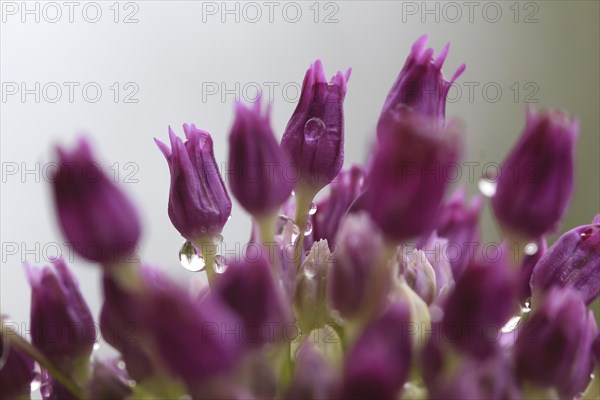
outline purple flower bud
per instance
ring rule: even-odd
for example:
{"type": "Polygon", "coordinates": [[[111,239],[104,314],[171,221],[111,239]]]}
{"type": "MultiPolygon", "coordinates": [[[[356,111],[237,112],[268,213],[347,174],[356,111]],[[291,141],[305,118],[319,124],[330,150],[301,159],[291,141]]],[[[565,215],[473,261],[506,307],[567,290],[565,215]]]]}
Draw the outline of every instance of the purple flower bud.
{"type": "Polygon", "coordinates": [[[320,60],[316,60],[306,72],[299,102],[286,127],[281,143],[282,148],[286,151],[300,172],[298,185],[306,188],[316,193],[334,179],[342,168],[344,157],[344,128],[343,105],[351,70],[349,68],[345,74],[338,72],[328,83],[320,60]]]}
{"type": "Polygon", "coordinates": [[[149,360],[159,360],[163,369],[186,383],[190,390],[194,390],[208,378],[230,371],[235,365],[242,353],[243,348],[239,330],[240,322],[227,308],[210,296],[204,298],[200,301],[195,301],[187,295],[187,291],[177,286],[157,270],[145,267],[142,271],[142,289],[138,292],[130,292],[124,289],[107,274],[104,278],[104,290],[105,304],[118,327],[132,326],[138,338],[144,339],[140,344],[148,351],[153,352],[155,356],[149,360]]]}
{"type": "Polygon", "coordinates": [[[68,268],[64,261],[59,259],[54,261],[52,267],[37,268],[24,264],[26,274],[31,286],[31,306],[30,315],[32,343],[38,350],[46,356],[55,367],[66,373],[71,373],[85,365],[91,353],[96,339],[94,322],[91,312],[81,294],[77,280],[68,268]]]}
{"type": "Polygon", "coordinates": [[[349,169],[341,172],[334,181],[331,182],[329,196],[317,204],[317,210],[313,220],[313,236],[315,240],[326,239],[331,249],[334,249],[334,240],[338,230],[341,220],[346,214],[350,206],[356,199],[363,189],[364,171],[360,166],[354,165],[349,169]]]}
{"type": "Polygon", "coordinates": [[[40,391],[43,400],[79,400],[79,398],[74,395],[65,387],[61,384],[49,374],[47,370],[43,369],[41,371],[41,386],[40,391]]]}
{"type": "Polygon", "coordinates": [[[430,120],[426,120],[416,115],[407,114],[402,118],[396,118],[386,129],[386,134],[381,137],[368,178],[366,207],[372,218],[390,240],[400,241],[416,237],[432,230],[436,221],[438,209],[448,183],[448,176],[442,172],[450,165],[456,162],[459,154],[460,140],[456,130],[452,128],[442,131],[430,120]]]}
{"type": "Polygon", "coordinates": [[[385,268],[380,268],[384,246],[384,242],[381,234],[366,213],[356,213],[347,216],[342,222],[336,238],[336,249],[332,263],[329,269],[328,284],[327,290],[330,304],[336,310],[345,318],[355,317],[362,312],[377,310],[387,295],[390,286],[389,277],[385,277],[385,268]]]}
{"type": "Polygon", "coordinates": [[[233,194],[245,210],[253,215],[267,215],[278,209],[291,194],[294,184],[293,180],[287,176],[288,159],[276,141],[273,131],[270,125],[270,108],[268,108],[265,116],[261,115],[260,103],[258,99],[254,106],[248,108],[238,103],[236,107],[236,114],[229,138],[229,167],[233,176],[230,180],[230,186],[233,194]]]}
{"type": "Polygon", "coordinates": [[[391,119],[395,118],[394,114],[402,110],[410,109],[426,117],[436,120],[440,127],[444,124],[446,100],[451,85],[464,71],[466,67],[464,64],[457,69],[449,82],[445,80],[441,71],[449,50],[449,43],[445,46],[440,54],[434,60],[432,48],[426,48],[428,36],[423,34],[413,45],[410,53],[398,77],[394,83],[385,101],[378,125],[378,137],[382,135],[385,130],[385,125],[391,119]]]}
{"type": "Polygon", "coordinates": [[[483,205],[483,200],[481,196],[477,196],[473,197],[469,205],[466,204],[466,192],[464,188],[460,188],[454,194],[441,208],[436,227],[439,236],[448,239],[449,244],[447,254],[455,279],[460,276],[469,261],[473,248],[480,240],[479,221],[483,205]]]}
{"type": "Polygon", "coordinates": [[[450,292],[454,286],[455,281],[447,252],[448,250],[448,239],[438,237],[435,230],[421,247],[422,252],[431,265],[435,273],[436,289],[436,297],[450,292]]]}
{"type": "Polygon", "coordinates": [[[499,332],[517,309],[515,284],[516,280],[505,257],[506,249],[500,248],[501,255],[493,260],[475,260],[469,264],[457,282],[454,289],[443,306],[444,315],[441,326],[444,337],[449,338],[449,342],[462,352],[479,359],[487,358],[494,352],[499,338],[499,332]]]}
{"type": "Polygon", "coordinates": [[[569,286],[574,288],[582,297],[585,302],[589,304],[600,295],[600,224],[593,224],[578,227],[565,233],[548,249],[535,266],[531,278],[531,287],[534,299],[553,286],[569,286]]]}
{"type": "Polygon", "coordinates": [[[287,393],[286,399],[291,400],[302,400],[309,399],[314,400],[323,399],[321,400],[340,398],[340,378],[330,363],[311,341],[309,339],[301,345],[296,358],[294,375],[287,393]]]}
{"type": "Polygon", "coordinates": [[[125,370],[119,367],[120,360],[115,359],[99,361],[95,360],[93,363],[93,370],[91,378],[87,383],[86,392],[88,398],[95,400],[124,400],[130,397],[132,393],[131,385],[129,385],[130,379],[125,370]]]}
{"type": "Polygon", "coordinates": [[[10,344],[8,335],[0,334],[0,398],[5,399],[28,398],[30,391],[30,384],[34,377],[34,362],[30,357],[15,346],[10,344]]]}
{"type": "Polygon", "coordinates": [[[544,111],[538,114],[531,107],[527,112],[526,128],[513,149],[502,164],[501,174],[498,178],[496,192],[492,200],[492,206],[497,219],[508,232],[531,239],[553,232],[566,209],[573,191],[574,170],[573,149],[578,130],[578,123],[562,112],[544,111]]]}
{"type": "Polygon", "coordinates": [[[75,151],[69,152],[61,148],[57,148],[58,158],[58,168],[52,179],[53,195],[59,222],[63,233],[77,253],[88,260],[95,262],[114,264],[123,262],[131,255],[137,244],[141,230],[137,211],[121,190],[106,176],[93,158],[89,144],[85,139],[81,139],[75,151]]]}
{"type": "Polygon", "coordinates": [[[291,310],[285,300],[283,291],[272,275],[272,268],[267,258],[268,249],[259,245],[253,246],[253,250],[247,253],[244,260],[230,263],[225,272],[218,281],[214,291],[216,298],[238,316],[242,324],[240,328],[242,341],[247,342],[248,347],[256,346],[281,340],[285,334],[283,327],[288,323],[293,323],[291,310]]]}
{"type": "Polygon", "coordinates": [[[377,318],[367,327],[349,352],[345,364],[344,373],[343,394],[340,398],[349,399],[396,399],[399,390],[405,382],[411,365],[412,351],[412,344],[411,337],[407,334],[410,321],[410,314],[407,305],[402,302],[393,302],[382,315],[377,318]]]}
{"type": "Polygon", "coordinates": [[[219,172],[218,166],[214,157],[212,139],[209,133],[199,129],[194,125],[183,124],[184,131],[187,139],[184,143],[169,127],[169,134],[171,149],[165,144],[156,139],[156,143],[166,158],[170,169],[171,179],[168,207],[168,214],[173,225],[187,240],[196,240],[200,237],[206,235],[213,236],[219,234],[222,230],[231,213],[232,204],[219,172]]]}
{"type": "Polygon", "coordinates": [[[431,264],[427,259],[425,255],[422,251],[406,251],[401,255],[402,259],[400,260],[399,267],[400,272],[410,287],[417,294],[428,304],[432,304],[437,295],[436,274],[431,264]]]}
{"type": "Polygon", "coordinates": [[[519,332],[515,346],[516,372],[520,378],[542,388],[555,387],[561,395],[572,397],[584,390],[588,383],[592,369],[592,360],[591,349],[592,343],[597,333],[596,323],[592,311],[587,314],[585,305],[578,294],[570,288],[554,288],[547,293],[542,302],[533,309],[532,313],[519,332]]]}

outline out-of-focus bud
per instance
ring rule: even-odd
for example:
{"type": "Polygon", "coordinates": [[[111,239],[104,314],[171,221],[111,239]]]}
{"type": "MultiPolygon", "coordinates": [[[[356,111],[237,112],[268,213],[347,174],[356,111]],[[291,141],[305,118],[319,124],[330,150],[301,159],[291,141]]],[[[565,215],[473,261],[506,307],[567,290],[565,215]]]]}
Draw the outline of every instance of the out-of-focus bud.
{"type": "Polygon", "coordinates": [[[492,206],[496,217],[507,233],[527,239],[535,239],[555,230],[568,205],[573,191],[574,171],[573,149],[578,130],[578,123],[560,111],[544,111],[537,114],[530,108],[527,112],[526,127],[520,138],[501,166],[501,173],[497,180],[496,192],[492,199],[492,206]]]}
{"type": "Polygon", "coordinates": [[[27,277],[31,286],[31,305],[30,316],[32,343],[54,366],[64,373],[79,377],[80,373],[85,375],[88,361],[96,339],[95,325],[91,312],[81,294],[77,280],[63,260],[54,260],[51,267],[37,268],[24,264],[27,277]]]}
{"type": "Polygon", "coordinates": [[[410,109],[429,118],[436,120],[440,127],[444,124],[445,116],[446,100],[450,87],[454,82],[464,71],[466,67],[464,64],[457,69],[449,82],[445,80],[441,71],[449,50],[449,43],[445,46],[440,54],[434,60],[432,48],[426,48],[428,36],[424,34],[413,45],[410,53],[398,77],[394,83],[386,99],[378,124],[378,136],[385,130],[385,124],[395,117],[394,114],[403,110],[410,109]]]}
{"type": "Polygon", "coordinates": [[[142,286],[138,292],[125,291],[110,275],[104,275],[104,306],[117,327],[132,326],[137,337],[143,341],[137,343],[153,354],[149,361],[158,360],[161,368],[173,377],[181,379],[192,393],[208,379],[231,370],[236,364],[242,355],[245,345],[241,338],[240,321],[222,304],[210,295],[197,302],[187,295],[187,291],[179,287],[157,270],[146,267],[141,272],[142,286]]]}
{"type": "Polygon", "coordinates": [[[329,271],[328,284],[328,296],[332,308],[336,310],[345,318],[353,318],[365,313],[377,312],[383,303],[389,291],[391,278],[382,264],[383,260],[384,243],[381,233],[366,213],[355,213],[345,218],[342,222],[336,238],[336,251],[329,271]]]}
{"type": "Polygon", "coordinates": [[[442,172],[450,165],[454,164],[458,158],[461,139],[453,126],[443,131],[432,121],[413,114],[407,114],[401,118],[396,118],[386,128],[386,133],[380,137],[373,164],[368,176],[366,207],[375,223],[379,226],[388,240],[401,241],[416,237],[430,231],[434,228],[439,206],[448,183],[448,176],[442,172]]]}
{"type": "Polygon", "coordinates": [[[412,351],[412,343],[407,331],[410,320],[409,310],[404,302],[395,301],[365,329],[350,351],[346,359],[344,371],[343,394],[340,398],[349,399],[363,399],[367,398],[386,399],[396,399],[399,390],[405,382],[411,365],[412,351]]]}
{"type": "Polygon", "coordinates": [[[460,187],[454,194],[441,208],[436,227],[438,235],[449,240],[446,253],[452,268],[453,275],[455,279],[461,275],[469,261],[472,255],[473,248],[476,247],[480,239],[479,221],[483,205],[483,200],[481,196],[477,196],[473,197],[469,205],[466,204],[466,192],[464,187],[460,187]]]}
{"type": "Polygon", "coordinates": [[[14,333],[8,332],[0,333],[0,398],[7,399],[28,399],[30,394],[30,385],[34,377],[34,361],[26,354],[14,345],[9,342],[9,335],[14,333]]]}
{"type": "Polygon", "coordinates": [[[433,268],[422,251],[405,251],[401,254],[400,267],[399,269],[406,282],[427,304],[431,304],[436,297],[437,293],[436,276],[433,268]]]}
{"type": "Polygon", "coordinates": [[[479,259],[468,265],[461,277],[457,281],[454,289],[447,299],[443,307],[444,314],[441,327],[443,333],[454,347],[464,353],[479,359],[484,359],[493,354],[500,336],[499,332],[517,310],[516,293],[516,280],[505,257],[507,249],[499,248],[500,254],[494,261],[479,259]]]}
{"type": "Polygon", "coordinates": [[[589,304],[600,295],[600,224],[592,224],[578,227],[571,230],[564,234],[548,249],[535,266],[531,278],[531,288],[533,295],[533,302],[552,286],[569,286],[575,289],[582,297],[585,303],[589,304]]]}
{"type": "Polygon", "coordinates": [[[593,363],[593,359],[591,350],[593,341],[597,334],[596,322],[592,310],[587,314],[585,305],[578,294],[572,288],[553,288],[547,294],[539,305],[533,310],[531,315],[520,330],[515,345],[516,367],[517,374],[521,379],[541,388],[555,387],[562,396],[572,398],[585,389],[590,379],[593,363]]]}
{"type": "Polygon", "coordinates": [[[302,344],[298,352],[296,358],[294,375],[286,396],[287,400],[323,400],[340,398],[340,377],[323,353],[309,339],[302,344]]]}
{"type": "Polygon", "coordinates": [[[303,332],[309,332],[322,326],[329,320],[329,313],[327,299],[327,278],[330,266],[333,258],[325,239],[315,242],[300,267],[297,282],[297,286],[294,307],[296,317],[303,332]]]}
{"type": "Polygon", "coordinates": [[[232,204],[219,172],[219,168],[214,156],[212,139],[209,133],[199,129],[193,124],[183,124],[186,139],[185,143],[181,138],[178,138],[169,126],[170,149],[166,144],[156,139],[154,140],[168,162],[171,178],[168,206],[168,214],[173,225],[183,237],[191,241],[196,240],[202,236],[215,236],[221,232],[231,213],[232,204]]]}
{"type": "Polygon", "coordinates": [[[436,232],[434,231],[420,249],[431,265],[435,273],[436,279],[436,295],[442,300],[454,287],[455,281],[449,259],[448,252],[448,239],[438,237],[436,232]]]}
{"type": "Polygon", "coordinates": [[[360,166],[354,165],[349,169],[341,172],[331,184],[329,196],[321,201],[317,205],[317,210],[313,218],[313,236],[315,240],[326,239],[331,249],[336,249],[334,240],[343,217],[345,216],[350,206],[356,199],[363,189],[364,171],[360,166]]]}
{"type": "Polygon", "coordinates": [[[140,223],[136,209],[125,195],[104,173],[93,157],[89,144],[85,139],[81,139],[76,149],[70,152],[58,147],[58,168],[52,178],[53,195],[59,222],[64,235],[78,254],[88,260],[105,264],[116,264],[126,262],[136,248],[141,232],[140,223]]]}
{"type": "Polygon", "coordinates": [[[306,72],[299,102],[287,125],[282,139],[281,145],[299,170],[300,177],[297,183],[297,191],[306,190],[313,195],[333,180],[342,168],[344,157],[344,127],[343,104],[350,75],[350,69],[344,74],[338,72],[328,83],[320,60],[316,60],[306,72]]]}
{"type": "Polygon", "coordinates": [[[130,397],[133,392],[129,383],[131,381],[124,368],[121,368],[123,361],[116,359],[109,360],[99,361],[95,360],[92,365],[92,375],[87,384],[86,390],[87,398],[94,400],[124,400],[130,397]]]}
{"type": "Polygon", "coordinates": [[[238,262],[231,262],[224,273],[220,278],[213,292],[219,300],[241,319],[240,331],[244,334],[240,337],[248,347],[259,346],[265,343],[271,343],[285,339],[285,325],[293,322],[291,311],[285,299],[285,295],[280,285],[274,281],[271,266],[267,257],[268,249],[260,246],[255,246],[246,255],[244,259],[238,262]]]}
{"type": "Polygon", "coordinates": [[[289,161],[277,142],[270,124],[270,108],[267,109],[266,115],[261,115],[261,103],[258,99],[254,105],[248,108],[240,104],[236,104],[236,114],[229,138],[229,167],[232,175],[230,179],[230,186],[232,193],[245,210],[254,216],[264,216],[276,211],[290,195],[294,186],[294,182],[286,173],[289,161]]]}

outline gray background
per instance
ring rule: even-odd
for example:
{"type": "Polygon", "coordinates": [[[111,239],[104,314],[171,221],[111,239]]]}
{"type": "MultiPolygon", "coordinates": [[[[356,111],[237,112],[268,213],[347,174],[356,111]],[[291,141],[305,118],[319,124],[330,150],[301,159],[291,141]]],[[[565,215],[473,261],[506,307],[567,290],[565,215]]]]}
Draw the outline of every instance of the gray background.
{"type": "MultiPolygon", "coordinates": [[[[242,99],[254,96],[254,84],[274,86],[273,124],[279,138],[295,105],[296,91],[310,62],[321,57],[328,76],[352,66],[346,101],[346,165],[364,161],[384,98],[402,66],[412,44],[422,33],[430,34],[430,44],[438,53],[446,42],[453,43],[443,71],[448,78],[463,61],[468,67],[458,83],[463,93],[450,92],[455,100],[448,105],[447,115],[462,118],[468,127],[466,160],[481,162],[471,180],[465,167],[461,181],[475,194],[484,163],[501,161],[523,128],[527,100],[537,100],[536,107],[562,107],[582,120],[578,146],[576,193],[560,231],[589,222],[600,207],[599,170],[599,3],[594,1],[517,2],[517,23],[514,2],[477,3],[472,16],[462,2],[457,2],[461,15],[457,20],[456,7],[434,2],[425,4],[435,14],[424,14],[423,2],[362,1],[322,2],[316,24],[313,1],[296,3],[303,13],[299,21],[293,24],[296,6],[278,2],[270,23],[267,5],[258,1],[263,17],[254,24],[255,10],[238,2],[239,22],[234,15],[207,15],[202,9],[213,6],[193,1],[119,3],[119,22],[114,22],[113,2],[97,2],[103,13],[98,23],[86,22],[82,11],[86,3],[79,3],[69,23],[68,9],[62,5],[62,19],[52,24],[56,12],[39,2],[40,22],[30,15],[4,15],[1,30],[1,80],[4,88],[24,82],[30,89],[40,81],[40,103],[36,103],[33,95],[3,95],[1,106],[1,158],[4,173],[1,192],[1,239],[3,247],[0,292],[0,309],[18,323],[27,323],[30,293],[21,265],[24,260],[44,265],[60,244],[64,255],[69,256],[57,226],[43,167],[54,158],[52,147],[57,143],[72,145],[78,134],[87,132],[104,166],[118,164],[120,186],[134,199],[143,217],[144,232],[139,253],[145,262],[165,269],[185,285],[193,275],[180,267],[177,254],[183,240],[171,225],[166,212],[169,178],[167,163],[154,144],[153,136],[166,141],[168,124],[181,136],[183,122],[193,122],[214,136],[216,159],[224,163],[227,153],[226,140],[232,117],[234,94],[209,95],[202,89],[217,84],[233,90],[238,81],[242,99]],[[92,104],[82,96],[81,87],[91,81],[103,88],[101,100],[92,104]],[[41,88],[51,81],[63,86],[62,98],[54,104],[48,101],[56,96],[49,85],[45,94],[41,88]],[[127,82],[137,85],[136,103],[124,103],[127,82]],[[71,104],[65,82],[79,82],[71,104]],[[138,23],[123,23],[124,17],[133,11],[138,23]],[[114,102],[113,82],[120,84],[120,98],[114,102]],[[24,168],[39,170],[39,175],[22,173],[24,168]],[[16,175],[6,175],[15,164],[20,169],[16,175]],[[325,16],[334,12],[329,23],[324,23],[325,16]],[[501,87],[502,95],[496,99],[496,87],[501,87]],[[288,83],[287,96],[281,90],[288,83]],[[468,84],[475,88],[470,97],[468,84]],[[5,253],[9,247],[18,254],[5,253]]],[[[96,314],[100,307],[99,269],[75,257],[72,263],[83,292],[96,314]]],[[[236,204],[223,234],[230,249],[248,240],[249,219],[236,204]]],[[[498,236],[487,206],[483,222],[485,241],[496,241],[498,236]]],[[[94,19],[94,8],[87,7],[85,17],[94,19]]]]}

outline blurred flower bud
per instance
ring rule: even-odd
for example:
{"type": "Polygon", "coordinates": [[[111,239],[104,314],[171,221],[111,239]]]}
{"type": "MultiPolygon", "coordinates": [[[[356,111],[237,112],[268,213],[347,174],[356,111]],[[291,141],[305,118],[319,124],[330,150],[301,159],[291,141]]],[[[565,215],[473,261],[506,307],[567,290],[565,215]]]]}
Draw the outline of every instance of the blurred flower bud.
{"type": "Polygon", "coordinates": [[[338,72],[328,83],[320,60],[316,60],[306,72],[299,102],[287,125],[282,139],[281,145],[300,172],[300,178],[297,184],[298,191],[302,188],[315,194],[334,179],[342,168],[344,157],[344,125],[343,104],[350,75],[350,69],[344,74],[338,72]]]}
{"type": "Polygon", "coordinates": [[[76,375],[86,369],[89,358],[96,340],[96,333],[94,321],[91,312],[81,294],[77,280],[62,259],[54,260],[51,267],[36,268],[24,263],[26,275],[31,286],[31,305],[30,316],[32,343],[54,366],[64,373],[76,375]]]}
{"type": "Polygon", "coordinates": [[[340,377],[337,372],[319,349],[309,339],[303,343],[298,351],[296,359],[294,375],[286,396],[287,400],[325,400],[339,398],[340,394],[340,377]]]}
{"type": "Polygon", "coordinates": [[[400,265],[400,272],[409,286],[417,294],[428,304],[432,303],[436,297],[437,293],[436,276],[433,268],[422,251],[404,251],[401,256],[400,265]]]}
{"type": "Polygon", "coordinates": [[[132,395],[132,390],[129,382],[131,381],[124,368],[120,368],[122,361],[115,359],[100,361],[94,360],[92,367],[92,375],[87,384],[86,391],[87,398],[94,400],[124,400],[128,398],[132,395]]]}
{"type": "Polygon", "coordinates": [[[329,311],[327,307],[327,279],[328,273],[332,260],[332,256],[326,240],[321,240],[314,243],[300,267],[297,279],[297,285],[294,306],[295,314],[299,324],[303,332],[308,332],[324,325],[329,320],[329,311]]]}
{"type": "Polygon", "coordinates": [[[182,141],[169,126],[170,150],[167,145],[155,138],[155,141],[168,163],[171,176],[168,207],[169,217],[173,225],[183,237],[191,241],[196,240],[202,236],[215,236],[221,232],[231,213],[232,204],[219,172],[219,168],[214,156],[212,139],[209,133],[199,129],[193,124],[184,124],[183,128],[187,141],[182,141]]]}
{"type": "Polygon", "coordinates": [[[366,213],[356,213],[347,216],[342,222],[336,237],[336,249],[330,269],[328,280],[328,294],[331,307],[336,310],[345,318],[352,318],[357,317],[361,314],[375,312],[380,308],[388,294],[390,286],[390,277],[382,265],[383,261],[384,242],[380,232],[366,213]]]}
{"type": "Polygon", "coordinates": [[[233,176],[230,180],[230,186],[232,193],[245,210],[254,216],[264,216],[276,211],[290,195],[295,182],[285,173],[289,162],[284,152],[277,143],[269,121],[270,117],[270,108],[265,116],[261,115],[260,99],[254,105],[248,108],[238,103],[236,107],[236,114],[229,138],[229,167],[233,176]]]}
{"type": "Polygon", "coordinates": [[[553,286],[569,286],[575,289],[582,297],[585,303],[589,304],[600,295],[600,224],[593,224],[578,227],[571,230],[562,235],[544,254],[534,268],[531,278],[531,287],[535,302],[536,298],[553,286]]]}
{"type": "Polygon", "coordinates": [[[443,133],[432,121],[413,115],[406,114],[404,118],[396,118],[386,128],[386,133],[380,137],[373,164],[368,177],[366,208],[374,221],[389,240],[401,241],[416,237],[432,230],[435,224],[439,207],[448,182],[448,176],[441,171],[457,161],[460,144],[459,135],[452,127],[443,133]]]}
{"type": "Polygon", "coordinates": [[[85,139],[81,139],[75,151],[69,152],[61,148],[57,148],[58,158],[58,168],[52,179],[53,195],[59,222],[63,233],[75,251],[81,256],[90,261],[106,264],[116,264],[126,262],[135,250],[141,233],[140,222],[136,209],[125,195],[103,172],[93,157],[89,144],[85,139]]]}
{"type": "Polygon", "coordinates": [[[407,379],[411,363],[412,354],[410,337],[407,333],[410,317],[408,308],[404,302],[395,301],[364,330],[350,350],[346,359],[344,371],[343,396],[340,398],[349,399],[363,399],[367,398],[380,399],[396,399],[399,391],[407,379]]]}
{"type": "Polygon", "coordinates": [[[5,399],[10,399],[29,398],[30,392],[30,385],[35,376],[34,371],[34,362],[30,357],[9,341],[9,335],[17,333],[5,331],[0,333],[0,398],[5,399]]]}
{"type": "Polygon", "coordinates": [[[593,363],[593,359],[591,350],[593,341],[598,332],[592,310],[587,314],[585,305],[578,294],[570,288],[553,288],[533,310],[531,315],[521,328],[515,344],[516,372],[521,379],[542,388],[553,387],[557,389],[561,395],[572,398],[585,389],[590,379],[593,363]]]}
{"type": "Polygon", "coordinates": [[[492,206],[496,217],[507,232],[528,239],[534,239],[555,230],[569,203],[573,190],[574,170],[573,149],[578,130],[578,123],[562,112],[544,111],[537,114],[530,108],[527,112],[526,127],[520,138],[501,166],[501,173],[497,181],[496,192],[492,199],[492,206]]]}

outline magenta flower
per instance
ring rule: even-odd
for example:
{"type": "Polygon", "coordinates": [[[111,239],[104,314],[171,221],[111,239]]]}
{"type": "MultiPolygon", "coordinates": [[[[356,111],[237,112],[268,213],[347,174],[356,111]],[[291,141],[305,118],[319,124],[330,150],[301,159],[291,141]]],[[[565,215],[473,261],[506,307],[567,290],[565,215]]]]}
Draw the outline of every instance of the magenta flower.
{"type": "Polygon", "coordinates": [[[297,186],[316,193],[335,178],[342,168],[344,157],[344,121],[343,104],[350,75],[350,69],[344,74],[338,72],[328,83],[320,60],[316,60],[307,71],[304,80],[300,100],[286,127],[282,140],[281,145],[300,172],[300,176],[297,186]]]}
{"type": "Polygon", "coordinates": [[[154,140],[167,160],[171,175],[171,182],[169,195],[168,214],[173,225],[187,240],[196,240],[203,236],[215,236],[221,232],[231,213],[232,204],[222,179],[214,156],[212,139],[209,133],[199,129],[194,125],[183,124],[184,131],[187,139],[184,143],[169,127],[169,136],[172,149],[158,140],[154,140]]]}
{"type": "Polygon", "coordinates": [[[593,224],[575,228],[565,233],[548,249],[535,266],[531,278],[531,288],[535,299],[553,286],[569,286],[575,289],[582,297],[586,304],[593,302],[600,294],[600,224],[593,224]]]}
{"type": "Polygon", "coordinates": [[[555,230],[568,205],[573,192],[574,170],[573,148],[578,131],[578,123],[562,112],[556,111],[544,111],[537,114],[530,108],[527,112],[527,120],[525,129],[520,139],[502,164],[501,173],[497,180],[497,189],[492,201],[492,206],[497,219],[508,232],[530,239],[534,239],[555,230]]]}
{"type": "Polygon", "coordinates": [[[452,129],[442,131],[433,122],[414,115],[407,114],[402,118],[395,118],[392,124],[387,125],[386,134],[381,137],[367,181],[365,206],[374,221],[390,240],[399,241],[416,237],[432,230],[436,222],[438,210],[448,182],[448,175],[440,172],[457,161],[460,145],[459,135],[452,129]]]}
{"type": "Polygon", "coordinates": [[[378,124],[377,133],[379,138],[387,132],[387,123],[392,123],[399,113],[409,110],[436,121],[440,127],[444,124],[445,117],[446,99],[451,86],[458,77],[463,73],[466,68],[464,64],[459,67],[449,81],[445,80],[441,71],[449,50],[449,43],[445,46],[440,54],[435,59],[433,49],[426,47],[428,36],[423,34],[413,45],[410,53],[398,77],[394,83],[385,101],[378,124]]]}
{"type": "Polygon", "coordinates": [[[293,173],[288,177],[289,160],[276,141],[273,131],[270,125],[270,107],[265,116],[261,115],[259,99],[254,106],[248,108],[240,104],[236,104],[236,114],[229,138],[229,169],[233,175],[230,179],[230,187],[234,196],[246,211],[255,216],[265,216],[277,210],[291,194],[294,185],[293,173]]]}
{"type": "Polygon", "coordinates": [[[91,312],[81,294],[77,279],[71,272],[63,260],[55,260],[51,267],[37,268],[25,264],[25,271],[31,287],[31,308],[30,315],[32,339],[32,344],[39,350],[58,368],[67,374],[82,366],[81,362],[89,358],[96,339],[96,334],[94,322],[91,312]]]}
{"type": "Polygon", "coordinates": [[[58,169],[52,178],[53,195],[60,225],[65,236],[78,254],[88,260],[105,264],[116,264],[127,262],[135,251],[141,231],[137,210],[125,195],[102,171],[93,156],[88,141],[81,138],[75,151],[69,152],[59,147],[57,151],[59,159],[58,169]]]}

